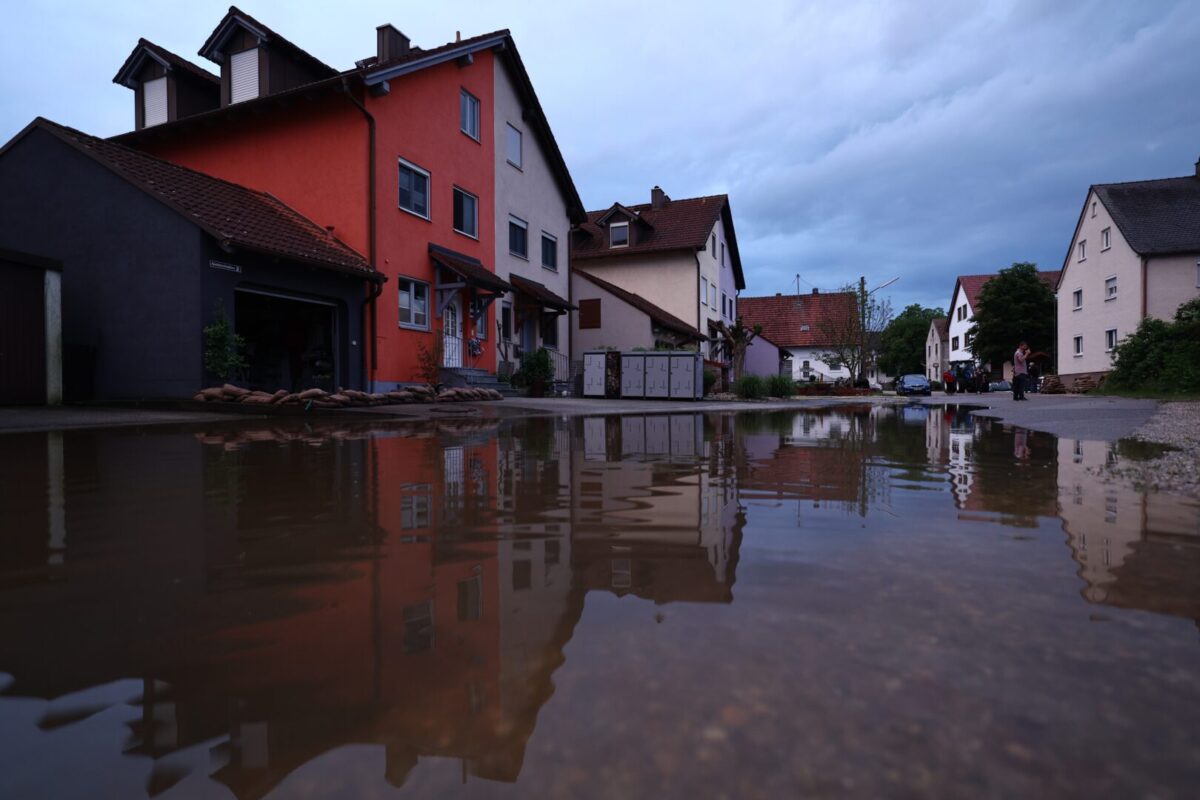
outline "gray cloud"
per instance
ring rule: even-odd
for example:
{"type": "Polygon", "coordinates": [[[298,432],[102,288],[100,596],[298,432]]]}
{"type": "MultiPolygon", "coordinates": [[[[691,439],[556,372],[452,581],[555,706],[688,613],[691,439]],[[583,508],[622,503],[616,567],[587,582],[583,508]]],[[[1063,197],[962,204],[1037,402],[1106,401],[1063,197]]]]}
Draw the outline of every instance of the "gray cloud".
{"type": "MultiPolygon", "coordinates": [[[[1200,108],[1192,100],[1200,19],[1186,2],[887,2],[610,3],[601,5],[561,2],[410,4],[354,3],[331,15],[327,2],[270,3],[247,0],[242,7],[329,63],[344,68],[373,50],[374,26],[390,20],[425,47],[499,27],[511,27],[587,206],[643,201],[654,183],[676,196],[730,192],[751,293],[773,293],[794,286],[793,275],[829,290],[864,273],[872,283],[903,276],[890,291],[895,303],[945,304],[956,273],[992,271],[1018,259],[1059,267],[1087,186],[1096,182],[1185,174],[1200,151],[1200,108]]],[[[39,113],[102,135],[116,133],[132,124],[131,97],[108,81],[140,35],[191,58],[227,6],[219,2],[191,2],[164,15],[144,4],[112,0],[104,4],[51,2],[12,10],[0,46],[0,135],[9,136],[39,113]]]]}

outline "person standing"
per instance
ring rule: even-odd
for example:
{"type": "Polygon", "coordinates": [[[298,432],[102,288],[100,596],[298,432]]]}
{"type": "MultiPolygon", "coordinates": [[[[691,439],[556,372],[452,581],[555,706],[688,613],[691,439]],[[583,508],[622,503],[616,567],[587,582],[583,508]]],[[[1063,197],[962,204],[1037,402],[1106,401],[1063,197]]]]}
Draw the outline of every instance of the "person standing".
{"type": "Polygon", "coordinates": [[[1028,346],[1026,342],[1022,341],[1015,352],[1013,359],[1013,401],[1025,401],[1025,388],[1028,377],[1027,362],[1028,346]]]}

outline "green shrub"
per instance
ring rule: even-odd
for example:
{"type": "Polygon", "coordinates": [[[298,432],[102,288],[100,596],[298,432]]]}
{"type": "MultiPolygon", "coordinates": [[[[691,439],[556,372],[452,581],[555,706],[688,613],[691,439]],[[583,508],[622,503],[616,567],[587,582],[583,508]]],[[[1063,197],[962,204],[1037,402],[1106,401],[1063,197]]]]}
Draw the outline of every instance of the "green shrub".
{"type": "Polygon", "coordinates": [[[716,383],[718,378],[717,374],[712,369],[705,369],[703,372],[703,388],[704,394],[708,395],[716,383]]]}
{"type": "Polygon", "coordinates": [[[944,387],[941,381],[934,380],[930,382],[931,390],[936,391],[942,391],[944,387]]]}
{"type": "Polygon", "coordinates": [[[246,344],[244,337],[236,333],[233,325],[226,314],[221,301],[217,301],[213,314],[212,323],[202,329],[205,344],[204,355],[204,367],[208,373],[220,380],[232,380],[240,378],[248,367],[248,363],[244,355],[246,344]]]}
{"type": "Polygon", "coordinates": [[[536,352],[523,356],[521,368],[513,375],[513,386],[529,387],[535,395],[539,395],[547,387],[551,384],[554,378],[554,369],[548,351],[544,348],[539,348],[536,352]]]}
{"type": "Polygon", "coordinates": [[[742,399],[758,399],[766,396],[766,383],[760,376],[750,375],[745,375],[735,381],[734,386],[734,391],[737,396],[742,399]]]}
{"type": "Polygon", "coordinates": [[[1152,318],[1144,319],[1135,332],[1119,342],[1114,352],[1114,366],[1107,383],[1114,388],[1163,393],[1200,393],[1200,297],[1182,305],[1177,311],[1173,322],[1167,322],[1152,318]]]}
{"type": "Polygon", "coordinates": [[[766,392],[769,396],[786,398],[792,396],[795,391],[795,385],[791,378],[783,375],[776,374],[768,377],[765,382],[766,392]]]}

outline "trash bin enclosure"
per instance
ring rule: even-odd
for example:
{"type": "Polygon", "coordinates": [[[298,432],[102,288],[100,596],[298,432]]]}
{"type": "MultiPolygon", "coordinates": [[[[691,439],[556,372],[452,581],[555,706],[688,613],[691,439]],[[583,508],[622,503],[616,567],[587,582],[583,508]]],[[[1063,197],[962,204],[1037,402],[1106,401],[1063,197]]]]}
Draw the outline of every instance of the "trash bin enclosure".
{"type": "Polygon", "coordinates": [[[617,353],[612,351],[591,351],[584,353],[584,397],[617,397],[631,399],[697,399],[703,396],[703,362],[700,353],[678,351],[617,353]]]}

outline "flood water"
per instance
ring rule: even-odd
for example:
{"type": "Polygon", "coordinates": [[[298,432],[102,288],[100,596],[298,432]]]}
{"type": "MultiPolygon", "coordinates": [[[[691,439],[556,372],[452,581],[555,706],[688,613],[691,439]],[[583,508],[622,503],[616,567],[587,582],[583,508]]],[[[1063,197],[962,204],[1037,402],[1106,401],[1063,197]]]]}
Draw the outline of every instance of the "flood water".
{"type": "Polygon", "coordinates": [[[860,407],[827,412],[446,420],[411,427],[232,423],[203,427],[115,429],[0,437],[0,791],[5,798],[552,797],[1195,797],[1200,781],[1200,503],[1099,481],[1092,470],[1126,454],[1106,443],[1065,440],[973,419],[962,409],[860,407]]]}

